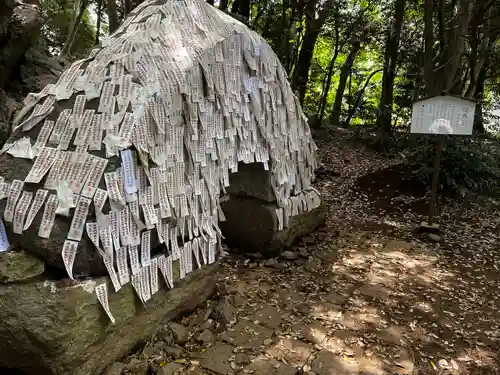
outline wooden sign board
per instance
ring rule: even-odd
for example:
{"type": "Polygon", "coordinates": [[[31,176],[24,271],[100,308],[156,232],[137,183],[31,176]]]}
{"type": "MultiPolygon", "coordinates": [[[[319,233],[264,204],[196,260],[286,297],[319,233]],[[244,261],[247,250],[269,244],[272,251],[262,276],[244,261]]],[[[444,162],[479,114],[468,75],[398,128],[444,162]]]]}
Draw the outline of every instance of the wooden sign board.
{"type": "Polygon", "coordinates": [[[423,134],[462,135],[471,135],[472,133],[476,102],[449,95],[441,95],[422,99],[413,103],[411,127],[411,133],[423,134]]]}

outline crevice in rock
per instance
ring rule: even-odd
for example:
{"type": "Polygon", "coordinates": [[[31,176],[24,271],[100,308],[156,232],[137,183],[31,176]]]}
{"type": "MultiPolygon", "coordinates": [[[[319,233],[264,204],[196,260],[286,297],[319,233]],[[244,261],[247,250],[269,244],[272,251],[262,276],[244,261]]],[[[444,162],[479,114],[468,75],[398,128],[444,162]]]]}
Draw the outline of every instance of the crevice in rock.
{"type": "Polygon", "coordinates": [[[5,375],[27,375],[27,373],[17,369],[14,369],[0,366],[0,374],[5,375]]]}
{"type": "Polygon", "coordinates": [[[55,267],[45,264],[45,270],[43,274],[40,277],[47,280],[56,281],[62,280],[68,278],[68,275],[65,270],[59,269],[55,267]]]}

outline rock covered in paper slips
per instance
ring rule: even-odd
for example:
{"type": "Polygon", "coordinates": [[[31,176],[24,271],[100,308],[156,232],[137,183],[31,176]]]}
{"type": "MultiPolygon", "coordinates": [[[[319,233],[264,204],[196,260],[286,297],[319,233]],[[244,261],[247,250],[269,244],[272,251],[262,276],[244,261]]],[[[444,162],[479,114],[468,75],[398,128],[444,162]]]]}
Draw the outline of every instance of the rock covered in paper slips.
{"type": "MultiPolygon", "coordinates": [[[[0,285],[0,319],[2,323],[0,327],[0,366],[21,370],[30,375],[80,375],[99,374],[109,365],[125,356],[139,343],[149,339],[159,324],[176,319],[181,314],[191,312],[214,294],[216,281],[217,265],[211,265],[194,272],[175,288],[169,290],[163,285],[144,308],[136,296],[132,286],[128,284],[117,293],[109,293],[109,307],[117,322],[112,325],[96,298],[94,287],[106,281],[106,278],[95,278],[84,281],[69,282],[65,280],[57,281],[28,281],[23,283],[0,285]]],[[[113,288],[108,281],[108,290],[113,288]]]]}
{"type": "Polygon", "coordinates": [[[283,217],[278,206],[274,203],[268,203],[251,198],[232,196],[221,204],[227,220],[221,223],[222,232],[226,239],[226,243],[246,252],[258,252],[267,257],[273,257],[279,255],[283,249],[289,247],[299,238],[310,233],[320,226],[324,224],[327,210],[325,205],[321,203],[316,207],[298,214],[289,218],[288,223],[282,223],[284,230],[278,230],[283,217]]]}
{"type": "MultiPolygon", "coordinates": [[[[14,243],[18,244],[28,252],[38,257],[49,265],[64,271],[65,267],[61,255],[61,251],[65,240],[65,236],[69,229],[71,220],[64,217],[57,217],[54,223],[53,232],[50,238],[42,238],[38,236],[38,228],[34,225],[29,228],[20,235],[12,233],[12,224],[7,222],[5,224],[9,234],[9,240],[14,243]]],[[[75,276],[86,276],[91,275],[102,276],[107,275],[107,271],[101,257],[88,238],[83,238],[78,249],[73,267],[73,273],[75,276]]],[[[35,224],[41,222],[42,212],[39,212],[34,221],[35,224]]],[[[5,200],[0,202],[0,210],[3,210],[5,206],[5,200]]]]}
{"type": "MultiPolygon", "coordinates": [[[[238,171],[240,164],[260,163],[266,171],[248,193],[285,207],[292,198],[310,189],[316,166],[316,148],[305,116],[287,80],[286,72],[265,40],[246,26],[201,0],[169,1],[145,0],[131,13],[119,28],[85,59],[74,62],[62,75],[56,85],[47,85],[40,93],[28,95],[13,124],[14,132],[4,147],[0,163],[0,197],[4,198],[1,209],[10,238],[55,267],[66,271],[71,278],[111,274],[115,290],[129,281],[127,255],[138,250],[139,257],[130,258],[130,270],[149,267],[154,249],[181,261],[184,274],[191,272],[193,256],[198,257],[198,249],[206,249],[203,263],[196,259],[197,266],[215,262],[222,238],[218,223],[223,217],[219,199],[231,182],[230,175],[238,171]],[[118,283],[115,266],[121,276],[118,283]]],[[[283,225],[296,213],[284,209],[280,214],[283,225]]],[[[275,221],[274,231],[285,228],[275,221]]],[[[102,300],[106,291],[98,288],[102,300]]]]}

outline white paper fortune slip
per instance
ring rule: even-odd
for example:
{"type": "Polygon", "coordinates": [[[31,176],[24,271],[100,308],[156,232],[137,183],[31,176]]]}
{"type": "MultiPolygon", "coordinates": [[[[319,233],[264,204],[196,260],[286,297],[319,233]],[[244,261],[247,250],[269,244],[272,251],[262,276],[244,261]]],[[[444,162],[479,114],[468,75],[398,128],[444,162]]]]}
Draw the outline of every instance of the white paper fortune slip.
{"type": "Polygon", "coordinates": [[[118,277],[114,268],[113,263],[113,258],[112,256],[107,254],[108,253],[103,253],[102,255],[104,263],[107,269],[114,288],[116,292],[120,290],[121,289],[121,285],[118,279],[118,277]]]}
{"type": "Polygon", "coordinates": [[[157,293],[159,289],[158,276],[158,258],[156,257],[152,259],[151,258],[150,272],[150,276],[151,294],[153,294],[157,293]]]}
{"type": "Polygon", "coordinates": [[[192,243],[190,242],[186,242],[184,246],[184,252],[185,270],[186,274],[187,274],[193,271],[192,262],[192,243]]]}
{"type": "Polygon", "coordinates": [[[27,210],[33,198],[33,192],[23,191],[20,200],[16,206],[15,211],[13,222],[13,232],[17,234],[22,234],[23,229],[23,225],[27,210]]]}
{"type": "Polygon", "coordinates": [[[3,252],[8,250],[10,246],[8,239],[6,229],[3,221],[0,217],[0,252],[3,252]]]}
{"type": "Polygon", "coordinates": [[[137,295],[143,304],[145,302],[142,296],[141,289],[142,291],[141,285],[142,283],[141,274],[140,272],[136,272],[138,273],[132,275],[131,278],[131,283],[137,295]]]}
{"type": "Polygon", "coordinates": [[[146,302],[151,299],[150,279],[149,270],[149,266],[145,267],[143,267],[140,272],[141,282],[141,294],[144,301],[146,302]]]}
{"type": "Polygon", "coordinates": [[[109,318],[113,324],[115,323],[115,319],[111,313],[109,306],[108,295],[107,287],[106,283],[105,283],[98,285],[95,287],[95,291],[98,299],[109,318]]]}
{"type": "Polygon", "coordinates": [[[55,220],[56,212],[58,206],[58,202],[57,195],[51,194],[48,199],[46,203],[38,233],[38,236],[44,238],[49,238],[55,220]]]}
{"type": "Polygon", "coordinates": [[[97,188],[93,199],[94,201],[94,205],[96,212],[101,212],[108,196],[108,192],[105,190],[97,188]]]}
{"type": "Polygon", "coordinates": [[[91,199],[94,195],[108,162],[108,160],[100,157],[93,156],[94,160],[90,174],[84,186],[82,191],[82,195],[91,199]]]}
{"type": "Polygon", "coordinates": [[[168,286],[171,288],[175,287],[174,286],[173,269],[172,261],[172,257],[169,255],[164,258],[164,260],[161,265],[160,269],[168,286]]]}
{"type": "Polygon", "coordinates": [[[119,226],[118,213],[115,211],[110,211],[109,214],[109,221],[110,223],[112,236],[113,244],[115,251],[117,251],[121,246],[119,238],[120,234],[119,230],[119,226]]]}
{"type": "Polygon", "coordinates": [[[86,230],[87,234],[91,241],[98,250],[99,248],[99,228],[97,222],[87,222],[86,225],[86,230]]]}
{"type": "Polygon", "coordinates": [[[104,227],[99,226],[99,236],[103,247],[105,252],[109,256],[113,257],[113,246],[112,239],[111,228],[108,224],[108,226],[104,227]]]}
{"type": "Polygon", "coordinates": [[[14,209],[18,199],[21,194],[23,186],[24,186],[24,182],[19,180],[14,180],[10,186],[8,196],[7,203],[5,208],[4,217],[7,222],[12,222],[14,213],[14,209]]]}
{"type": "Polygon", "coordinates": [[[0,184],[0,200],[8,197],[9,190],[10,188],[10,184],[7,182],[5,181],[0,184]]]}
{"type": "Polygon", "coordinates": [[[127,259],[127,248],[125,247],[121,247],[123,248],[119,248],[116,252],[116,262],[118,271],[118,275],[121,286],[126,284],[130,281],[129,268],[128,270],[127,259]]]}
{"type": "Polygon", "coordinates": [[[125,193],[130,194],[137,193],[138,189],[137,189],[135,173],[134,169],[134,160],[133,155],[131,149],[121,151],[122,166],[124,175],[124,183],[125,193]]]}
{"type": "Polygon", "coordinates": [[[149,230],[141,233],[141,263],[142,267],[150,266],[151,262],[150,254],[151,250],[151,231],[149,230]]]}
{"type": "Polygon", "coordinates": [[[132,274],[135,275],[139,273],[141,267],[140,266],[139,259],[138,248],[137,244],[132,246],[127,246],[129,254],[130,263],[131,269],[132,274]]]}
{"type": "Polygon", "coordinates": [[[67,238],[73,240],[80,241],[82,237],[85,228],[85,224],[89,209],[91,201],[91,199],[82,196],[79,200],[76,208],[74,212],[73,217],[70,228],[67,238]]]}
{"type": "Polygon", "coordinates": [[[49,170],[57,158],[60,151],[54,148],[43,147],[40,153],[33,164],[31,169],[29,173],[25,179],[25,182],[30,183],[39,183],[41,180],[49,170]]]}
{"type": "Polygon", "coordinates": [[[73,272],[73,267],[77,252],[79,241],[65,240],[62,251],[61,253],[64,264],[68,274],[71,279],[74,279],[73,272]]]}
{"type": "Polygon", "coordinates": [[[185,247],[181,247],[180,250],[179,265],[180,279],[184,279],[187,273],[186,270],[186,256],[185,247]]]}
{"type": "Polygon", "coordinates": [[[27,230],[31,225],[34,219],[45,201],[45,199],[48,193],[48,190],[40,189],[38,189],[35,195],[34,199],[27,216],[26,221],[23,227],[23,230],[27,230]]]}

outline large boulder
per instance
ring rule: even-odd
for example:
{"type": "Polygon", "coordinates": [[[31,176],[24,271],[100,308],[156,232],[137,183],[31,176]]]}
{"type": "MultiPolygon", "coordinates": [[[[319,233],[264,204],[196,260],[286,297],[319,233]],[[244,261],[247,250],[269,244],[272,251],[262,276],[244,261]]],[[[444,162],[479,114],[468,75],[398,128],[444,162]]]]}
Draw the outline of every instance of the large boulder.
{"type": "Polygon", "coordinates": [[[38,37],[43,21],[38,0],[24,1],[0,0],[0,88],[4,88],[9,83],[9,79],[12,73],[19,65],[27,50],[38,37]]]}
{"type": "Polygon", "coordinates": [[[221,199],[221,206],[224,213],[225,219],[220,225],[227,244],[245,252],[260,253],[267,257],[274,257],[294,243],[297,239],[310,233],[325,223],[327,207],[321,202],[321,197],[315,189],[311,188],[302,190],[299,194],[290,196],[282,202],[278,202],[274,189],[273,176],[272,172],[264,167],[264,163],[239,163],[237,172],[230,175],[230,186],[226,189],[227,195],[221,199]]]}
{"type": "MultiPolygon", "coordinates": [[[[83,375],[100,374],[105,367],[126,355],[138,344],[151,338],[160,323],[174,319],[181,314],[194,310],[215,292],[217,265],[208,265],[192,273],[170,290],[163,284],[160,290],[143,306],[130,283],[126,285],[118,292],[109,294],[109,308],[117,322],[112,324],[99,302],[94,291],[96,285],[106,282],[109,291],[113,287],[106,278],[97,278],[72,282],[68,280],[46,280],[0,285],[0,338],[0,366],[24,371],[28,375],[83,375]]],[[[178,281],[178,270],[173,270],[178,281]]]]}
{"type": "MultiPolygon", "coordinates": [[[[21,209],[42,189],[49,190],[29,229],[15,231],[12,215],[4,215],[9,239],[42,259],[49,265],[63,271],[68,267],[75,278],[106,275],[108,271],[101,258],[101,254],[78,224],[97,224],[101,236],[124,237],[123,246],[137,246],[145,226],[151,236],[150,249],[156,248],[166,234],[157,232],[168,223],[169,237],[210,237],[212,243],[220,244],[221,239],[219,227],[220,197],[231,182],[229,175],[236,171],[239,163],[259,162],[268,166],[270,170],[255,181],[254,194],[261,188],[261,197],[268,201],[276,199],[281,202],[309,187],[316,167],[315,145],[301,107],[288,82],[286,72],[265,40],[242,24],[201,0],[178,2],[150,0],[138,5],[116,32],[103,42],[103,46],[92,51],[89,58],[75,62],[63,73],[56,85],[48,85],[39,94],[30,94],[13,124],[17,129],[7,142],[0,160],[0,175],[7,182],[24,183],[21,194],[13,194],[10,203],[22,222],[21,209]],[[90,180],[110,197],[100,210],[103,215],[123,215],[124,228],[111,227],[106,219],[95,212],[94,190],[80,190],[90,180]],[[54,196],[65,211],[56,215],[49,238],[38,236],[44,211],[54,204],[54,196]],[[78,242],[75,258],[65,258],[66,266],[60,253],[67,239],[78,242]],[[94,163],[107,163],[103,173],[98,173],[94,163]],[[160,209],[161,225],[157,225],[156,209],[160,209]],[[35,170],[40,173],[35,179],[26,177],[35,170]],[[76,235],[68,235],[73,222],[76,235]],[[48,176],[52,176],[52,183],[47,184],[48,176]]],[[[162,250],[173,254],[179,246],[171,239],[162,250]]],[[[0,212],[8,211],[3,199],[0,212]]],[[[236,188],[242,184],[232,178],[236,188]]]]}
{"type": "MultiPolygon", "coordinates": [[[[37,213],[31,225],[27,230],[23,230],[22,234],[17,234],[13,232],[13,222],[3,221],[9,234],[9,239],[11,243],[16,243],[22,248],[39,257],[45,261],[48,265],[59,269],[64,270],[65,268],[61,254],[62,249],[71,224],[72,218],[61,215],[57,215],[49,238],[43,238],[38,235],[38,231],[41,223],[44,210],[42,208],[37,213]]],[[[97,276],[103,276],[108,274],[101,256],[87,235],[82,237],[75,259],[73,267],[73,273],[74,277],[97,276]]],[[[0,156],[0,175],[9,181],[18,180],[24,180],[31,169],[33,161],[26,159],[13,158],[5,154],[0,156]]],[[[38,186],[33,186],[25,185],[24,189],[36,193],[38,186]]],[[[0,201],[0,212],[4,212],[7,201],[8,200],[4,199],[0,201]]],[[[95,220],[95,212],[92,210],[88,215],[95,220]]]]}

